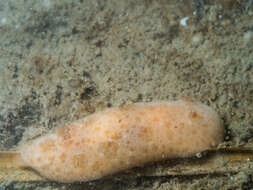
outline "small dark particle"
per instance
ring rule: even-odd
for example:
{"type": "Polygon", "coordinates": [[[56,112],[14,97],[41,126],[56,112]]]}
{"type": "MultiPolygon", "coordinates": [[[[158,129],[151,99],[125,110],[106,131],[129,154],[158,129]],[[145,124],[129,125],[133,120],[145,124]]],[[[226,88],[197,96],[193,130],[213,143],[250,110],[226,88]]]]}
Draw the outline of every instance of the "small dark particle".
{"type": "Polygon", "coordinates": [[[92,98],[92,95],[94,95],[96,91],[95,88],[91,87],[87,87],[87,89],[86,87],[82,93],[81,92],[80,99],[83,100],[88,100],[92,98]]]}
{"type": "Polygon", "coordinates": [[[54,105],[60,105],[61,104],[62,96],[62,86],[58,85],[57,84],[56,96],[55,100],[54,105]]]}
{"type": "Polygon", "coordinates": [[[88,72],[84,71],[83,72],[83,77],[86,78],[90,78],[90,74],[88,72]]]}

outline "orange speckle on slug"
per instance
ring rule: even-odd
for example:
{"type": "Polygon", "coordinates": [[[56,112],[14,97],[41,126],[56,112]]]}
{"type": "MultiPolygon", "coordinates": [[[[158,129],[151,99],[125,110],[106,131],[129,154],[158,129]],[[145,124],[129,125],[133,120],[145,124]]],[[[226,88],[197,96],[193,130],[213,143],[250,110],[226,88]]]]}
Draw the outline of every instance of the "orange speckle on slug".
{"type": "Polygon", "coordinates": [[[199,116],[198,113],[194,111],[190,112],[189,116],[191,117],[189,118],[195,119],[199,119],[200,118],[200,114],[199,116]]]}
{"type": "Polygon", "coordinates": [[[55,146],[55,142],[54,141],[49,139],[48,141],[43,141],[39,143],[39,146],[42,152],[44,152],[51,151],[55,146]]]}
{"type": "Polygon", "coordinates": [[[84,154],[76,154],[78,155],[73,155],[72,163],[74,168],[85,168],[86,164],[84,161],[86,160],[86,155],[84,154]]]}
{"type": "Polygon", "coordinates": [[[66,140],[70,138],[70,134],[68,126],[64,126],[59,128],[56,130],[56,132],[58,136],[64,138],[62,139],[66,140]]]}
{"type": "Polygon", "coordinates": [[[59,158],[62,163],[65,162],[66,158],[67,157],[65,153],[61,153],[59,156],[59,158]]]}

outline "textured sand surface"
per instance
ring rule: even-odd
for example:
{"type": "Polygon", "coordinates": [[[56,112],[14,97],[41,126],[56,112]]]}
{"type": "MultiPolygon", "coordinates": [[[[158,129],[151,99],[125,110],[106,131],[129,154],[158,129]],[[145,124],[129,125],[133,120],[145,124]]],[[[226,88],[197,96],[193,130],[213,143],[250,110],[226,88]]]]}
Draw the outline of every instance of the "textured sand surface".
{"type": "MultiPolygon", "coordinates": [[[[253,47],[253,19],[252,6],[245,10],[246,0],[201,1],[151,0],[128,0],[124,1],[112,0],[105,1],[93,0],[68,1],[64,0],[43,0],[39,1],[27,0],[0,1],[0,144],[0,149],[4,151],[9,150],[19,144],[47,133],[53,128],[77,120],[97,111],[113,106],[119,106],[128,103],[158,101],[171,101],[186,96],[209,105],[218,112],[224,122],[227,132],[225,146],[252,146],[253,129],[253,77],[252,73],[253,47]],[[188,16],[187,25],[181,25],[179,21],[188,16]]],[[[97,182],[70,186],[50,183],[18,183],[10,180],[0,186],[1,188],[18,189],[34,189],[38,188],[55,189],[88,189],[118,189],[122,190],[151,189],[209,189],[253,189],[252,165],[250,161],[248,170],[242,170],[238,167],[239,173],[230,173],[225,175],[195,176],[191,178],[169,177],[160,177],[132,179],[118,181],[115,175],[115,181],[102,180],[97,182]]],[[[157,166],[157,174],[163,166],[157,166]]],[[[218,166],[225,168],[225,163],[218,166]]]]}

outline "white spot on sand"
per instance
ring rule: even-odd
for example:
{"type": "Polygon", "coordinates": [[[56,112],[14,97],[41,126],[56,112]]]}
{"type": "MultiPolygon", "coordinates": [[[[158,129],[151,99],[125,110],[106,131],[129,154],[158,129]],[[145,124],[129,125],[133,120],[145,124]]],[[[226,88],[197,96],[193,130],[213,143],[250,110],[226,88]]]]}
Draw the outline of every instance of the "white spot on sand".
{"type": "Polygon", "coordinates": [[[180,20],[180,24],[184,26],[187,26],[187,21],[189,18],[190,17],[185,17],[180,20]]]}
{"type": "Polygon", "coordinates": [[[244,33],[243,37],[244,43],[247,43],[251,41],[252,39],[253,41],[253,31],[248,31],[244,33]]]}
{"type": "Polygon", "coordinates": [[[4,17],[0,19],[2,20],[0,21],[2,25],[3,25],[7,23],[7,19],[4,17]]]}

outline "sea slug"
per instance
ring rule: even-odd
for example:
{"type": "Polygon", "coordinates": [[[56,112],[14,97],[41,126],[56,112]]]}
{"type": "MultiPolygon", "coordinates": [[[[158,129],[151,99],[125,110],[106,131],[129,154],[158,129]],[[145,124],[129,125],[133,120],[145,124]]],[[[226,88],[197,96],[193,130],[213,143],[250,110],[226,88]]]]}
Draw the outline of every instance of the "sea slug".
{"type": "Polygon", "coordinates": [[[191,101],[187,99],[172,102],[140,103],[127,105],[117,108],[109,108],[101,112],[95,113],[83,119],[58,128],[53,132],[32,141],[20,147],[19,152],[21,158],[24,166],[32,168],[48,179],[63,182],[86,181],[100,178],[123,170],[142,165],[148,162],[178,157],[188,157],[214,146],[222,142],[224,130],[222,123],[216,112],[209,107],[203,104],[191,101]]]}

